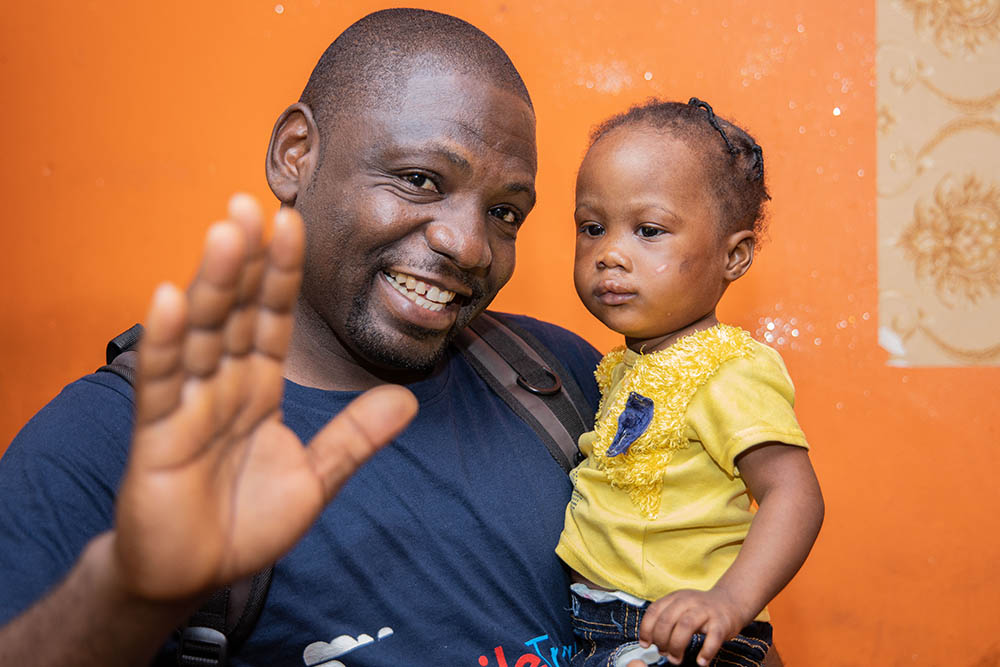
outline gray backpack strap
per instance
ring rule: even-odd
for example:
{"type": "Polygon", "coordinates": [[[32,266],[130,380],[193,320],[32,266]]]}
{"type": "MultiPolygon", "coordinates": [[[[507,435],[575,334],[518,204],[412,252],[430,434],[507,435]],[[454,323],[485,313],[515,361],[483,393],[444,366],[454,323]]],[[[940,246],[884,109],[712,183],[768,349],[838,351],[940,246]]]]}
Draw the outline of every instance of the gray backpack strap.
{"type": "MultiPolygon", "coordinates": [[[[249,636],[263,608],[273,572],[273,566],[269,566],[250,576],[218,590],[195,612],[185,625],[177,630],[178,644],[176,658],[178,665],[197,667],[223,667],[228,664],[228,657],[236,652],[249,636]]],[[[96,370],[117,374],[134,387],[136,382],[137,348],[144,330],[141,324],[137,324],[108,342],[106,352],[106,364],[96,370]]]]}
{"type": "Polygon", "coordinates": [[[503,322],[499,314],[483,312],[456,337],[456,345],[466,360],[492,389],[518,416],[535,430],[555,460],[568,472],[581,460],[577,444],[578,437],[587,430],[592,418],[592,410],[572,377],[546,348],[536,339],[508,322],[503,322]]]}

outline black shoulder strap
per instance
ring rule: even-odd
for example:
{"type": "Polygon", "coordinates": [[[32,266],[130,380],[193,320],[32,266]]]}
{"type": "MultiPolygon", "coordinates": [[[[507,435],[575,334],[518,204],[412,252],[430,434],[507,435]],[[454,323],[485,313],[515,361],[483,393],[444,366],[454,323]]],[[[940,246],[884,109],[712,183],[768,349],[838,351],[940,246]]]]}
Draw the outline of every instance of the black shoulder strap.
{"type": "Polygon", "coordinates": [[[130,385],[135,386],[136,380],[137,352],[138,343],[144,331],[143,325],[137,323],[108,342],[106,349],[106,364],[96,370],[115,373],[126,380],[130,385]]]}
{"type": "MultiPolygon", "coordinates": [[[[249,636],[263,608],[273,572],[273,566],[269,566],[250,576],[216,591],[178,632],[177,665],[196,667],[224,666],[228,663],[228,655],[236,652],[249,636]]],[[[136,381],[137,347],[144,330],[141,324],[137,324],[108,342],[106,352],[106,364],[96,370],[115,373],[134,386],[136,381]]]]}
{"type": "Polygon", "coordinates": [[[178,629],[177,664],[186,667],[223,667],[228,664],[228,655],[236,653],[250,635],[263,609],[273,573],[273,565],[216,591],[189,619],[186,626],[178,629]]]}
{"type": "Polygon", "coordinates": [[[578,437],[587,430],[592,417],[592,409],[572,377],[544,345],[510,321],[501,321],[502,314],[483,312],[457,336],[456,344],[466,360],[515,413],[535,430],[553,457],[568,472],[579,460],[578,437]]]}

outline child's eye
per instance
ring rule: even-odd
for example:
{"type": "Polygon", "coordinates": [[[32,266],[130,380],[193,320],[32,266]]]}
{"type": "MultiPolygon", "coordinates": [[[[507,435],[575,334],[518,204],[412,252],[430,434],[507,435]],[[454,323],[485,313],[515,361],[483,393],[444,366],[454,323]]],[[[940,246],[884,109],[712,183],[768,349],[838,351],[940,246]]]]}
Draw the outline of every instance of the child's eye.
{"type": "Polygon", "coordinates": [[[419,189],[428,190],[434,192],[439,192],[438,188],[432,179],[426,175],[418,172],[414,172],[401,175],[403,179],[411,185],[419,189]]]}
{"type": "Polygon", "coordinates": [[[598,237],[604,234],[604,229],[602,225],[592,222],[581,224],[579,228],[580,233],[593,237],[598,237]]]}
{"type": "Polygon", "coordinates": [[[646,238],[653,238],[665,233],[664,229],[651,225],[643,225],[639,227],[638,232],[639,236],[646,238]]]}

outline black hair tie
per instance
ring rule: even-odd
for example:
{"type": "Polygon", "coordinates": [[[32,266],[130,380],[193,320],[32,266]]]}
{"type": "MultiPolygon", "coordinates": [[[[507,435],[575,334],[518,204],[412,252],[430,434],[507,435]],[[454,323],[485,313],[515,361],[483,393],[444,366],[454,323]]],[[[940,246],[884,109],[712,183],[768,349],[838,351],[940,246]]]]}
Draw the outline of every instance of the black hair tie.
{"type": "Polygon", "coordinates": [[[762,153],[762,149],[758,144],[754,143],[751,149],[754,157],[754,162],[752,163],[750,171],[752,176],[752,180],[761,180],[763,176],[764,167],[762,153]]]}
{"type": "Polygon", "coordinates": [[[734,156],[739,154],[739,150],[732,145],[728,137],[719,124],[717,118],[709,104],[695,97],[691,97],[687,105],[699,108],[703,108],[707,113],[708,117],[708,121],[713,128],[721,135],[726,145],[729,154],[734,156]]]}

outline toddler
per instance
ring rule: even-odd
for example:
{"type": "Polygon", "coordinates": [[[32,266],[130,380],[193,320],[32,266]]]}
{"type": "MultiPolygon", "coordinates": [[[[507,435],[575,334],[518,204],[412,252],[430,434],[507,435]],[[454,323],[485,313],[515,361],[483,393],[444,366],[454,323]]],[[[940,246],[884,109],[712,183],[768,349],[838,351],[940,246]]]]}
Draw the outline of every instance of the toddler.
{"type": "Polygon", "coordinates": [[[745,274],[752,262],[767,195],[761,147],[742,129],[714,115],[709,105],[694,98],[688,103],[652,101],[606,121],[595,132],[577,178],[575,286],[585,306],[607,326],[625,336],[625,345],[609,352],[595,371],[603,395],[595,428],[579,440],[586,458],[572,473],[574,490],[556,553],[573,569],[573,622],[580,649],[572,665],[634,667],[647,664],[760,665],[772,641],[766,605],[801,567],[818,533],[825,508],[793,408],[793,387],[779,353],[716,319],[716,306],[729,284],[745,274]]]}

